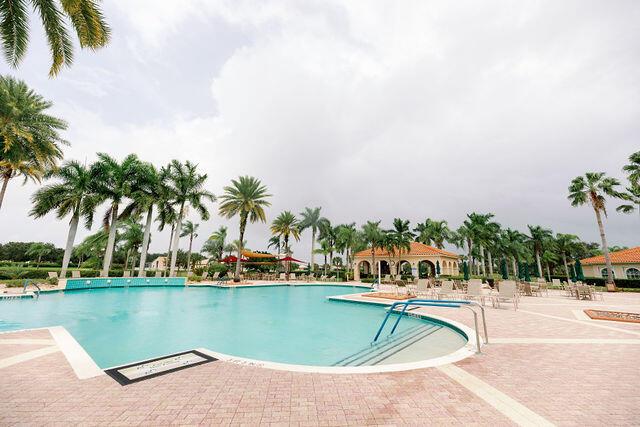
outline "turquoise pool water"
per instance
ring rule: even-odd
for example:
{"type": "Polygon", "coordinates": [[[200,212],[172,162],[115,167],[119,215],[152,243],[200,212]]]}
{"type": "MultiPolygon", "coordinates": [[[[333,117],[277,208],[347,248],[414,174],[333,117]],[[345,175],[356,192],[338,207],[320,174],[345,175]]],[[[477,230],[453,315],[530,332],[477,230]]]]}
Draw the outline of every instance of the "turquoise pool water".
{"type": "MultiPolygon", "coordinates": [[[[341,359],[368,346],[386,313],[384,307],[329,301],[325,297],[367,291],[360,288],[337,286],[275,286],[225,289],[209,287],[142,287],[81,290],[44,294],[37,300],[26,299],[0,302],[0,331],[61,325],[65,327],[93,358],[99,366],[103,368],[200,347],[235,356],[286,363],[329,366],[341,359]]],[[[423,319],[405,318],[400,324],[400,331],[425,324],[423,319]]],[[[464,345],[464,338],[449,328],[449,344],[464,345]]]]}

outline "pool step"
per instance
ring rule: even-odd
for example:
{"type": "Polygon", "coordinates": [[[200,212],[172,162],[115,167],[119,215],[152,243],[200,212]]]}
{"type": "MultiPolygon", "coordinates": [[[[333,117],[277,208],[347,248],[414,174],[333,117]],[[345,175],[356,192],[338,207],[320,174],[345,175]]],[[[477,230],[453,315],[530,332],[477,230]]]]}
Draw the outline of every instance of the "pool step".
{"type": "Polygon", "coordinates": [[[441,329],[442,325],[432,324],[425,324],[389,336],[384,340],[373,343],[369,346],[333,364],[333,366],[351,366],[376,365],[400,351],[421,340],[427,336],[441,329]]]}

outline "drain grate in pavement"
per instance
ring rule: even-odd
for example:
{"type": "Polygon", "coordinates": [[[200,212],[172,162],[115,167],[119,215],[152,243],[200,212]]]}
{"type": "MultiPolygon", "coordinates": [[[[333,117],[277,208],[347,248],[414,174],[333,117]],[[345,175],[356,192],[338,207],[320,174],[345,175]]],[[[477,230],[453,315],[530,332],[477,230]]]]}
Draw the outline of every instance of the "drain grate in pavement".
{"type": "Polygon", "coordinates": [[[105,370],[105,372],[123,386],[148,379],[207,363],[218,360],[217,359],[196,350],[191,350],[157,358],[105,370]]]}

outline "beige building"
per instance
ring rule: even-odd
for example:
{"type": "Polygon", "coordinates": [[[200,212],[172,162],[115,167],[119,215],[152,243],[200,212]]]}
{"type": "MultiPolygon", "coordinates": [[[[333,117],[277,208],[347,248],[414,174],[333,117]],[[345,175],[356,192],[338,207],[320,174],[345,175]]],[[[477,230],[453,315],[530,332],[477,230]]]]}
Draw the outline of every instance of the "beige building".
{"type": "Polygon", "coordinates": [[[156,258],[149,264],[149,270],[157,270],[162,271],[166,270],[168,265],[166,256],[160,256],[156,258]]]}
{"type": "MultiPolygon", "coordinates": [[[[640,246],[610,253],[614,277],[614,279],[640,279],[640,246]]],[[[580,260],[585,277],[607,277],[607,272],[603,255],[580,260]]]]}
{"type": "Polygon", "coordinates": [[[411,247],[409,251],[405,251],[390,256],[387,250],[380,248],[376,248],[375,253],[375,269],[373,269],[372,262],[371,249],[367,249],[354,254],[354,259],[353,264],[355,281],[360,280],[361,273],[370,274],[380,269],[381,274],[398,274],[399,268],[404,268],[404,264],[408,264],[411,268],[411,272],[414,277],[418,276],[419,267],[422,263],[423,270],[426,270],[428,276],[436,276],[437,264],[440,270],[440,275],[455,275],[459,274],[459,256],[453,253],[420,243],[416,242],[411,242],[411,247]]]}

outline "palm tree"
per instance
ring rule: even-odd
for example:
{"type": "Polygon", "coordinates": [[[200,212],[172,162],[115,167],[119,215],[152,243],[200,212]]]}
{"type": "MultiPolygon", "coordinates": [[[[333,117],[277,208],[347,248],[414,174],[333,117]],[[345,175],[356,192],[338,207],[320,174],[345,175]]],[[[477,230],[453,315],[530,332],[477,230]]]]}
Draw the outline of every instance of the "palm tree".
{"type": "MultiPolygon", "coordinates": [[[[219,212],[221,216],[231,218],[237,215],[240,217],[239,231],[240,231],[239,239],[241,243],[244,239],[244,235],[247,223],[247,221],[254,223],[258,221],[266,222],[266,217],[264,208],[271,205],[266,199],[272,195],[267,193],[267,190],[258,179],[248,176],[241,176],[236,180],[232,180],[232,185],[224,187],[224,193],[221,198],[222,202],[219,207],[219,212]]],[[[235,283],[239,281],[240,270],[241,266],[240,262],[242,247],[242,243],[238,249],[238,253],[234,278],[235,283]]]]}
{"type": "Polygon", "coordinates": [[[375,278],[376,273],[380,274],[379,273],[375,263],[375,250],[383,245],[384,240],[384,236],[382,231],[379,226],[380,225],[380,221],[375,222],[371,221],[367,221],[367,223],[362,226],[363,235],[363,239],[370,248],[371,252],[371,260],[372,258],[371,269],[372,274],[375,278]]]}
{"type": "Polygon", "coordinates": [[[144,239],[144,234],[143,227],[138,223],[137,218],[129,217],[120,223],[123,227],[124,231],[120,237],[124,242],[123,248],[125,251],[125,262],[124,269],[128,270],[129,260],[132,256],[132,268],[135,269],[135,262],[138,250],[143,243],[144,239]]]}
{"type": "Polygon", "coordinates": [[[311,208],[306,207],[304,212],[300,212],[301,219],[299,225],[301,232],[308,228],[311,229],[312,234],[311,247],[311,258],[310,263],[311,267],[311,271],[315,271],[315,264],[314,259],[315,249],[316,235],[318,231],[321,224],[325,219],[320,216],[321,207],[311,208]]]}
{"type": "Polygon", "coordinates": [[[337,227],[334,227],[328,219],[322,218],[319,222],[319,239],[325,242],[327,247],[329,251],[329,265],[332,266],[333,264],[333,257],[334,253],[337,249],[337,227]]]}
{"type": "Polygon", "coordinates": [[[55,178],[60,180],[60,182],[48,185],[36,191],[32,197],[33,207],[29,215],[39,219],[55,209],[58,220],[71,215],[60,277],[65,278],[73,250],[77,230],[80,218],[84,218],[85,226],[90,229],[96,208],[99,203],[99,198],[92,190],[91,174],[89,169],[76,161],[67,161],[59,169],[54,169],[44,176],[48,179],[55,178]]]}
{"type": "Polygon", "coordinates": [[[163,231],[166,226],[170,224],[171,225],[166,258],[168,264],[171,257],[171,251],[177,216],[176,207],[172,204],[173,200],[172,188],[168,184],[170,180],[172,171],[171,164],[161,167],[158,173],[159,177],[159,187],[160,193],[156,203],[158,210],[156,221],[158,221],[158,231],[163,231]]]}
{"type": "Polygon", "coordinates": [[[575,250],[576,246],[580,243],[577,235],[557,233],[555,241],[556,248],[560,255],[562,259],[565,272],[566,279],[569,284],[570,276],[567,259],[568,256],[571,257],[571,255],[575,250]]]}
{"type": "Polygon", "coordinates": [[[527,225],[530,233],[529,242],[533,250],[535,256],[537,267],[539,277],[543,277],[543,272],[541,262],[541,256],[544,250],[546,243],[550,241],[553,237],[553,233],[550,229],[546,229],[540,226],[527,225]]]}
{"type": "Polygon", "coordinates": [[[452,233],[448,226],[447,221],[443,220],[434,220],[427,218],[424,223],[417,224],[413,231],[417,233],[416,240],[419,242],[429,245],[433,244],[435,246],[440,249],[444,249],[444,242],[450,240],[452,233]]]}
{"type": "Polygon", "coordinates": [[[42,257],[49,255],[55,250],[55,246],[50,243],[45,243],[35,242],[30,245],[27,249],[25,253],[28,256],[32,256],[36,257],[37,261],[37,269],[40,265],[42,257]]]}
{"type": "Polygon", "coordinates": [[[316,249],[314,253],[320,254],[324,256],[323,270],[325,275],[327,274],[327,269],[328,265],[327,258],[330,252],[330,249],[328,244],[326,240],[321,240],[320,243],[320,248],[316,249]]]}
{"type": "Polygon", "coordinates": [[[135,154],[128,155],[121,163],[106,153],[98,153],[98,161],[91,166],[90,171],[93,191],[103,200],[109,201],[109,206],[103,218],[103,223],[109,234],[103,262],[102,275],[108,276],[113,254],[118,221],[127,217],[119,217],[119,209],[122,202],[131,195],[133,187],[137,181],[141,166],[141,162],[135,154]]]}
{"type": "Polygon", "coordinates": [[[356,226],[355,222],[350,224],[345,224],[338,226],[337,239],[337,248],[342,251],[346,253],[346,260],[347,272],[352,266],[352,255],[355,248],[358,242],[358,231],[356,230],[356,226]]]}
{"type": "Polygon", "coordinates": [[[162,187],[164,183],[155,167],[149,163],[140,163],[136,179],[132,184],[132,189],[129,195],[131,202],[123,211],[121,216],[126,217],[132,214],[139,215],[146,214],[144,231],[138,275],[138,277],[144,277],[146,260],[150,238],[153,219],[154,208],[157,202],[162,199],[163,188],[162,187]]]}
{"type": "Polygon", "coordinates": [[[206,252],[213,256],[218,260],[222,258],[223,251],[226,243],[227,234],[228,230],[226,226],[220,226],[208,239],[203,246],[202,251],[206,252]]]}
{"type": "MultiPolygon", "coordinates": [[[[298,242],[300,238],[300,230],[298,221],[294,214],[289,211],[284,211],[275,218],[270,228],[273,234],[282,238],[285,252],[285,254],[290,255],[291,251],[289,245],[289,238],[292,237],[298,242]]],[[[287,263],[286,273],[288,281],[289,277],[290,263],[288,261],[287,263]]]]}
{"type": "Polygon", "coordinates": [[[9,181],[13,178],[19,176],[39,182],[48,170],[52,169],[62,157],[61,145],[68,143],[59,135],[59,131],[67,129],[65,121],[45,113],[53,104],[34,92],[23,82],[10,77],[0,76],[0,176],[2,180],[2,185],[0,191],[0,208],[1,208],[9,181]]]}
{"type": "Polygon", "coordinates": [[[623,172],[627,173],[629,182],[633,185],[640,185],[640,150],[630,155],[629,159],[629,163],[623,167],[623,172]]]}
{"type": "Polygon", "coordinates": [[[620,193],[615,189],[619,184],[618,180],[614,178],[608,177],[602,172],[588,172],[583,176],[579,176],[573,179],[569,187],[569,194],[568,198],[571,202],[571,205],[575,207],[589,203],[594,211],[598,225],[607,272],[607,289],[614,292],[616,289],[613,279],[613,273],[604,227],[601,216],[601,212],[606,215],[605,196],[614,197],[620,197],[620,193]]]}
{"type": "Polygon", "coordinates": [[[189,247],[187,257],[187,278],[190,275],[191,261],[193,239],[198,236],[197,231],[199,224],[194,223],[188,219],[182,226],[182,230],[180,236],[180,237],[184,237],[189,236],[189,247]]]}
{"type": "Polygon", "coordinates": [[[182,222],[189,206],[197,211],[201,219],[205,221],[209,219],[209,212],[205,204],[206,200],[212,202],[216,200],[215,196],[210,192],[203,188],[207,178],[207,174],[197,174],[197,165],[187,161],[184,164],[174,159],[170,165],[170,176],[168,182],[169,191],[171,195],[171,204],[176,208],[177,216],[171,249],[172,251],[170,269],[170,277],[175,276],[175,272],[180,234],[182,227],[182,222]]]}
{"type": "Polygon", "coordinates": [[[281,239],[279,235],[275,235],[277,236],[272,236],[268,241],[268,243],[267,247],[269,248],[273,248],[277,250],[277,256],[279,260],[280,256],[280,255],[282,247],[282,243],[281,239]]]}
{"type": "Polygon", "coordinates": [[[525,243],[526,237],[522,232],[508,228],[501,232],[501,241],[506,253],[511,257],[513,274],[514,276],[518,277],[518,270],[517,265],[519,264],[519,260],[525,258],[526,247],[525,243]]]}
{"type": "MultiPolygon", "coordinates": [[[[67,32],[66,21],[70,22],[77,35],[80,47],[95,50],[104,46],[109,42],[110,30],[104,19],[102,12],[95,0],[60,1],[52,0],[30,0],[33,10],[37,12],[42,21],[52,58],[52,64],[49,72],[49,76],[55,76],[63,65],[70,66],[73,60],[73,43],[67,32]]],[[[15,69],[26,54],[29,36],[29,18],[30,14],[26,0],[0,2],[0,37],[5,59],[15,69]]]]}
{"type": "Polygon", "coordinates": [[[626,188],[626,192],[623,192],[620,196],[620,198],[631,203],[619,205],[616,210],[621,213],[630,214],[637,210],[640,214],[640,185],[636,184],[632,184],[631,186],[626,188]]]}

